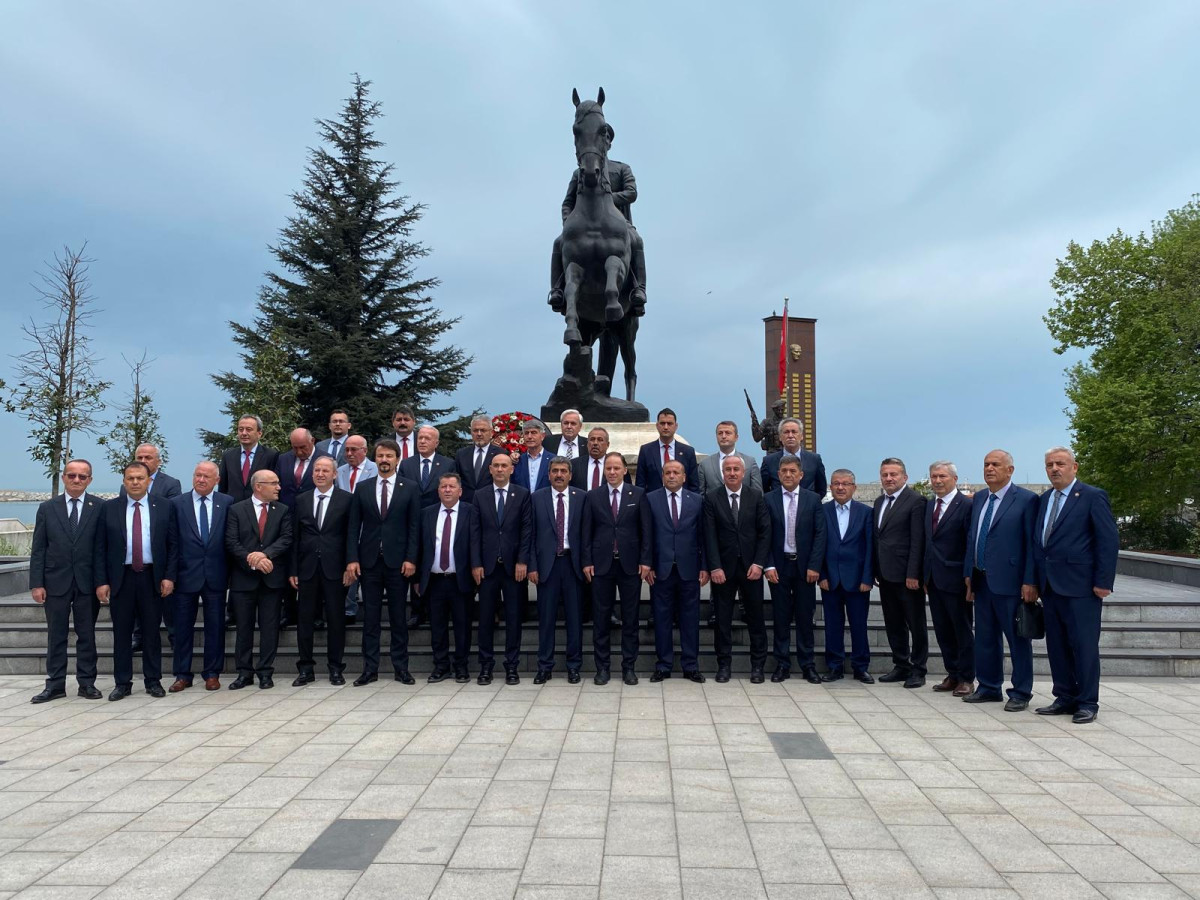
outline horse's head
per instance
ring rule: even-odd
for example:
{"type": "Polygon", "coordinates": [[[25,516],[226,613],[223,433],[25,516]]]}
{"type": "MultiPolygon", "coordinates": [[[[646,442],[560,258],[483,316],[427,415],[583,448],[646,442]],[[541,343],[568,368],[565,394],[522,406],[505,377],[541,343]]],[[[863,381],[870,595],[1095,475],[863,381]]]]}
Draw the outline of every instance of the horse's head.
{"type": "Polygon", "coordinates": [[[603,111],[605,96],[602,86],[595,101],[587,100],[581,102],[577,90],[573,90],[573,100],[576,110],[573,130],[577,161],[585,188],[595,188],[604,174],[608,151],[614,136],[613,129],[606,122],[603,111]]]}

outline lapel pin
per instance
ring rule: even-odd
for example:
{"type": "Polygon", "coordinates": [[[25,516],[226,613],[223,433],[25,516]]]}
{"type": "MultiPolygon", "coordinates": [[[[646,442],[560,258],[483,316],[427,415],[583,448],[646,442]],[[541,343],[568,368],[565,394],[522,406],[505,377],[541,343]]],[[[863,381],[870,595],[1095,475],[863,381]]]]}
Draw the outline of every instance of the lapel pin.
{"type": "Polygon", "coordinates": [[[1080,492],[1077,491],[1073,493],[1074,498],[1075,497],[1079,497],[1080,496],[1080,492]]]}

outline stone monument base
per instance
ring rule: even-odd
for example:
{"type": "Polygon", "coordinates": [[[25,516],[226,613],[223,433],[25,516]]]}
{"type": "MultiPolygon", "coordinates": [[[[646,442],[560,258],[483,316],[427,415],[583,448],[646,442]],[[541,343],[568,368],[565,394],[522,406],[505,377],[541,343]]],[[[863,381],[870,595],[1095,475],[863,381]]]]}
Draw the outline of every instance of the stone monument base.
{"type": "Polygon", "coordinates": [[[558,379],[547,403],[541,407],[540,416],[544,422],[557,422],[564,411],[570,409],[579,410],[585,422],[592,421],[603,421],[633,423],[649,423],[649,411],[643,404],[611,397],[607,392],[612,388],[606,377],[597,378],[592,368],[592,347],[581,347],[565,357],[563,376],[558,379]]]}

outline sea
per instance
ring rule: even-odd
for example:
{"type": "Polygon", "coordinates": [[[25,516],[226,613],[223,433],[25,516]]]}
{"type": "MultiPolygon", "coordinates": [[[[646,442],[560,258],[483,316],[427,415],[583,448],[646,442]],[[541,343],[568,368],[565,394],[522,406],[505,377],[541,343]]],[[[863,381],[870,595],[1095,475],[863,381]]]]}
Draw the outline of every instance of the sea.
{"type": "Polygon", "coordinates": [[[41,502],[35,501],[8,501],[0,503],[0,519],[13,518],[31,526],[35,523],[36,511],[41,502]]]}

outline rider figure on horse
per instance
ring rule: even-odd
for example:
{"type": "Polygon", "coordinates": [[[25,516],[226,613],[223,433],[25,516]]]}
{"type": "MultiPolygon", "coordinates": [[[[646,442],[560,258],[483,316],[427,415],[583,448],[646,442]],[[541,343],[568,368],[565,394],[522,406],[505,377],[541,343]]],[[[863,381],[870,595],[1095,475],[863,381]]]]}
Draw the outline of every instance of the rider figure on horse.
{"type": "MultiPolygon", "coordinates": [[[[632,222],[630,206],[637,200],[637,187],[631,168],[622,162],[607,157],[606,172],[614,204],[629,224],[632,254],[631,263],[633,286],[630,292],[630,316],[642,316],[645,312],[646,294],[645,290],[646,276],[643,242],[632,222]]],[[[564,290],[565,280],[561,248],[562,238],[561,234],[554,239],[551,267],[551,290],[548,297],[548,303],[554,311],[562,314],[565,310],[564,290]]],[[[571,178],[562,207],[562,218],[564,222],[575,208],[581,172],[577,167],[571,178]]],[[[608,125],[605,146],[606,153],[611,147],[615,131],[608,125]]]]}

